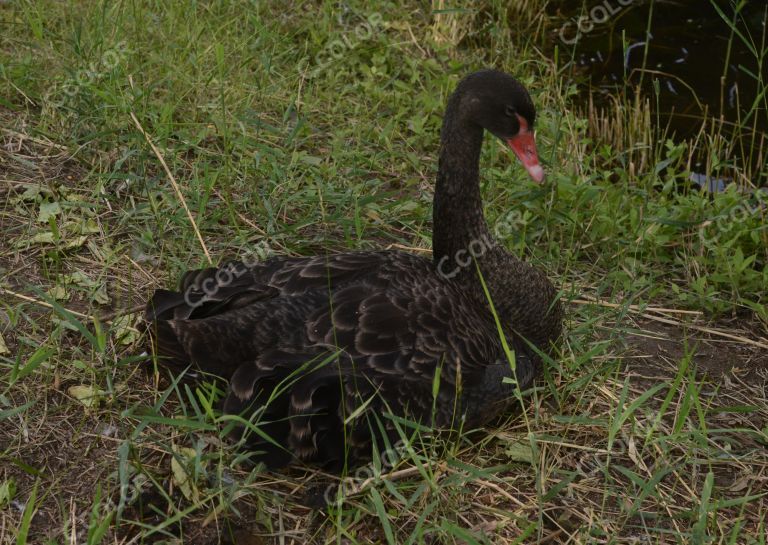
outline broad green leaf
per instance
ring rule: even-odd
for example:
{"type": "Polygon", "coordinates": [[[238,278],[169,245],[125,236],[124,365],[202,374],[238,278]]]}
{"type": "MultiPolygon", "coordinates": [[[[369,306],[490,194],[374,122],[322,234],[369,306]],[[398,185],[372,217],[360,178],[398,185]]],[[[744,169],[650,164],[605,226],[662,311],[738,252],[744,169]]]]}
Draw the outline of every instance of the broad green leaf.
{"type": "Polygon", "coordinates": [[[0,355],[3,355],[11,353],[10,352],[5,341],[1,332],[0,333],[0,355]]]}
{"type": "Polygon", "coordinates": [[[86,385],[75,385],[68,388],[68,393],[84,405],[89,408],[97,407],[105,394],[105,392],[97,387],[86,385]]]}
{"type": "Polygon", "coordinates": [[[62,279],[69,283],[88,288],[94,287],[96,283],[91,279],[87,275],[81,271],[75,271],[75,272],[67,274],[62,275],[62,279]]]}
{"type": "Polygon", "coordinates": [[[107,292],[107,284],[101,284],[93,293],[91,298],[95,302],[102,305],[106,305],[110,303],[111,300],[107,292]]]}
{"type": "Polygon", "coordinates": [[[136,342],[140,336],[140,332],[136,329],[135,325],[138,315],[136,314],[127,314],[129,315],[119,316],[112,321],[111,330],[114,338],[119,344],[126,345],[130,345],[136,342]]]}
{"type": "Polygon", "coordinates": [[[14,204],[25,201],[32,202],[36,201],[41,194],[47,192],[41,185],[31,185],[20,195],[14,198],[10,201],[14,204]]]}
{"type": "Polygon", "coordinates": [[[38,219],[38,222],[43,223],[47,223],[52,216],[55,216],[61,213],[61,208],[58,202],[44,202],[40,204],[38,219]]]}
{"type": "Polygon", "coordinates": [[[505,448],[505,455],[511,460],[519,462],[524,462],[533,465],[534,463],[534,453],[529,442],[521,440],[508,442],[505,448]]]}
{"type": "Polygon", "coordinates": [[[16,488],[15,481],[11,478],[7,479],[7,480],[0,482],[0,509],[10,504],[14,497],[16,492],[16,488]]]}
{"type": "Polygon", "coordinates": [[[193,463],[197,453],[194,449],[187,447],[174,447],[174,455],[171,459],[172,480],[176,487],[178,487],[187,500],[197,503],[199,497],[199,493],[192,477],[191,473],[187,468],[193,463]]]}
{"type": "Polygon", "coordinates": [[[14,242],[14,246],[18,248],[27,246],[30,242],[38,244],[48,244],[53,243],[54,239],[53,233],[50,231],[43,231],[35,233],[31,238],[20,237],[14,242]]]}
{"type": "Polygon", "coordinates": [[[81,247],[82,245],[86,243],[88,237],[85,235],[80,235],[74,237],[68,238],[64,241],[64,245],[65,249],[72,249],[81,247]]]}
{"type": "Polygon", "coordinates": [[[46,291],[46,294],[51,298],[58,301],[64,301],[68,300],[70,296],[67,291],[63,286],[54,286],[46,291]]]}

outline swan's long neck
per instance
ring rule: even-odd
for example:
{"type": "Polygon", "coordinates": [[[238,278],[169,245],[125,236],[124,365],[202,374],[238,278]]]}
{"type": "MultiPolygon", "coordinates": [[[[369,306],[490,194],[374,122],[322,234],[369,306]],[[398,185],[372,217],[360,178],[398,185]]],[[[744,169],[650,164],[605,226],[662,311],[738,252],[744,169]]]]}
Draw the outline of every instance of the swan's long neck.
{"type": "Polygon", "coordinates": [[[462,120],[459,110],[460,97],[454,95],[449,103],[442,129],[437,181],[433,209],[433,262],[438,273],[445,278],[460,282],[470,292],[485,302],[486,297],[477,276],[477,262],[501,319],[516,333],[543,348],[559,335],[562,309],[557,302],[550,308],[556,297],[556,290],[542,272],[507,252],[494,238],[484,218],[479,182],[479,162],[484,130],[478,125],[462,120]]]}
{"type": "Polygon", "coordinates": [[[458,111],[458,97],[453,97],[449,104],[442,130],[436,189],[433,208],[433,258],[436,266],[449,262],[462,261],[465,253],[471,249],[479,249],[481,244],[487,247],[493,240],[484,217],[479,184],[479,162],[484,130],[478,125],[462,120],[458,111]]]}

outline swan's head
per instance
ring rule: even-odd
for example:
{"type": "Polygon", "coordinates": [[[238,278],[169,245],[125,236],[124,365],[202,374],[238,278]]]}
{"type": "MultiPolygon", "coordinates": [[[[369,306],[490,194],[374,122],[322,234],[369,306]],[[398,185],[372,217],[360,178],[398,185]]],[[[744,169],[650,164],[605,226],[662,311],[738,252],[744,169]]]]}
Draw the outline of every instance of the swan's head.
{"type": "Polygon", "coordinates": [[[462,118],[469,122],[477,124],[505,142],[517,156],[531,177],[537,182],[543,182],[544,172],[539,162],[534,136],[534,126],[536,111],[532,101],[525,87],[510,75],[496,70],[483,70],[467,76],[458,86],[457,93],[461,98],[460,110],[462,118]]]}

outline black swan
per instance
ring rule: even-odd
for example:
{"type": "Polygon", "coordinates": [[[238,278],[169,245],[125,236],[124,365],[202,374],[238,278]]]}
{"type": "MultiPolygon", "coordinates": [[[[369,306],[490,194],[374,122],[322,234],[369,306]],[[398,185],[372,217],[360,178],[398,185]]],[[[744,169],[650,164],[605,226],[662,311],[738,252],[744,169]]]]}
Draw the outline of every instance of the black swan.
{"type": "Polygon", "coordinates": [[[513,256],[494,240],[484,219],[479,184],[479,158],[485,129],[509,145],[535,181],[544,180],[533,137],[535,109],[526,89],[509,74],[486,69],[463,78],[449,100],[443,123],[433,214],[433,260],[398,251],[360,251],[312,257],[275,257],[260,263],[229,262],[221,267],[189,271],[184,275],[179,291],[157,290],[147,305],[146,317],[159,363],[179,371],[189,366],[229,381],[222,411],[252,420],[243,441],[255,458],[274,468],[295,460],[337,470],[366,458],[390,438],[399,416],[437,428],[473,428],[486,423],[514,401],[514,384],[504,378],[514,376],[520,389],[528,388],[542,364],[540,354],[552,351],[562,331],[562,311],[555,288],[541,271],[513,256]],[[499,331],[515,355],[515,375],[499,331]]]}

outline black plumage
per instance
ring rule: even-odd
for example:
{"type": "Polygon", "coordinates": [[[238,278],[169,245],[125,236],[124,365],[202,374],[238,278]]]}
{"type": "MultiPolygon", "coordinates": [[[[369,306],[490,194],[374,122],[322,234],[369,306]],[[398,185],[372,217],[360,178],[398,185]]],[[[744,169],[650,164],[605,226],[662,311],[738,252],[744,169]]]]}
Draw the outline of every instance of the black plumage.
{"type": "Polygon", "coordinates": [[[528,388],[542,364],[539,352],[550,353],[562,330],[562,312],[555,289],[542,272],[508,253],[492,236],[483,217],[479,185],[479,159],[484,129],[509,142],[533,177],[542,178],[534,148],[519,152],[522,135],[531,146],[535,110],[526,89],[506,73],[488,70],[466,76],[451,96],[444,119],[434,205],[433,260],[398,251],[354,252],[312,257],[275,257],[254,265],[232,262],[219,267],[186,272],[178,291],[157,290],[147,305],[146,317],[160,363],[177,370],[191,366],[229,381],[222,411],[251,419],[258,431],[247,434],[246,445],[271,467],[298,460],[337,470],[370,455],[373,441],[380,447],[385,435],[392,435],[391,413],[440,428],[480,426],[514,402],[513,385],[503,379],[513,376],[481,278],[481,274],[509,345],[515,354],[518,387],[528,388]]]}

